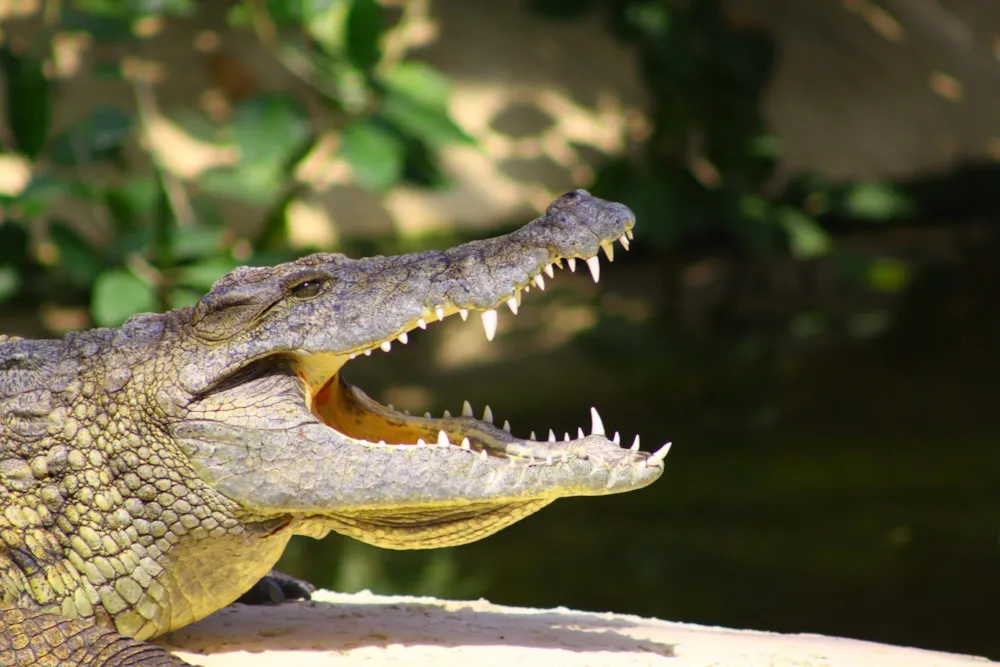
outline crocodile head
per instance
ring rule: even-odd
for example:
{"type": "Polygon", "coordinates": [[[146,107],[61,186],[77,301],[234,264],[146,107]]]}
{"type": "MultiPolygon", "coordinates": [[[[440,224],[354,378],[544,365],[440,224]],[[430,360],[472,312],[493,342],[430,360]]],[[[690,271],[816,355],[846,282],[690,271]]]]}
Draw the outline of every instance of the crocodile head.
{"type": "Polygon", "coordinates": [[[619,446],[618,437],[609,438],[595,409],[589,435],[559,440],[518,437],[494,422],[489,410],[479,420],[467,405],[460,416],[411,416],[379,403],[342,378],[341,369],[354,359],[406,343],[410,334],[455,314],[480,319],[489,340],[497,331],[497,308],[508,307],[516,313],[522,292],[554,275],[555,267],[585,265],[597,281],[601,249],[611,258],[615,241],[627,248],[635,218],[629,208],[577,191],[565,194],[550,205],[544,215],[511,234],[439,251],[353,260],[338,254],[317,254],[278,267],[237,269],[223,277],[194,309],[186,323],[188,362],[180,371],[188,411],[173,429],[199,475],[216,489],[258,514],[293,516],[310,535],[332,529],[377,545],[393,548],[422,548],[459,544],[479,539],[563,496],[611,494],[645,486],[661,476],[666,447],[653,454],[619,446]]]}

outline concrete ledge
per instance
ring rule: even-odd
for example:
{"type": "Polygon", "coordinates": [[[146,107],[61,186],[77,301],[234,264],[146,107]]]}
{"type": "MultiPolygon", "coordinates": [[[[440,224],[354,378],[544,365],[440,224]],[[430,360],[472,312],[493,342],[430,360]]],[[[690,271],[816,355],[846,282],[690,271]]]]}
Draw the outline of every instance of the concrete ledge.
{"type": "Polygon", "coordinates": [[[692,625],[626,615],[579,612],[561,608],[545,610],[498,606],[485,601],[446,601],[430,598],[377,596],[366,592],[351,595],[320,591],[313,602],[285,604],[279,607],[251,607],[235,604],[196,624],[162,638],[160,643],[195,665],[251,667],[276,664],[285,667],[396,663],[417,666],[465,665],[530,667],[617,665],[744,667],[762,666],[855,667],[943,667],[998,664],[984,659],[817,635],[787,635],[692,625]]]}

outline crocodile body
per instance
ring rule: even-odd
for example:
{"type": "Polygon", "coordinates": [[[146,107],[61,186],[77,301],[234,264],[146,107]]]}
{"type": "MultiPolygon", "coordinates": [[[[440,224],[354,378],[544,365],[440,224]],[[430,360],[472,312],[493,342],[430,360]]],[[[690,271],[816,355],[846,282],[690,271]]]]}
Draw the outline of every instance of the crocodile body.
{"type": "Polygon", "coordinates": [[[338,254],[317,254],[274,267],[241,267],[224,276],[195,307],[134,317],[121,327],[70,334],[59,340],[0,339],[0,664],[184,665],[145,640],[189,624],[234,601],[270,571],[293,534],[321,537],[333,530],[378,546],[403,549],[457,545],[483,538],[561,497],[622,492],[647,485],[662,474],[665,449],[653,455],[609,441],[595,411],[592,435],[559,442],[519,438],[492,424],[491,414],[415,418],[377,403],[343,379],[339,369],[353,358],[407,341],[407,333],[455,313],[478,312],[489,339],[496,331],[496,307],[506,304],[516,311],[522,290],[552,274],[554,265],[585,260],[597,280],[597,253],[617,240],[627,247],[634,219],[629,209],[576,191],[558,198],[541,217],[512,234],[439,251],[353,260],[338,254]]]}

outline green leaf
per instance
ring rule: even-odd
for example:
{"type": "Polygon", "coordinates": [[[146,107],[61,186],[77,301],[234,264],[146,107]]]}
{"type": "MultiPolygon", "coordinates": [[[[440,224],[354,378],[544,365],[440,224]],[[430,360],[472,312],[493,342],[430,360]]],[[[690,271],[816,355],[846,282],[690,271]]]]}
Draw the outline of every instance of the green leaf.
{"type": "Polygon", "coordinates": [[[447,77],[435,68],[423,62],[411,61],[403,61],[388,70],[382,77],[382,82],[389,88],[405,96],[414,102],[427,108],[447,112],[450,93],[450,83],[447,77]]]}
{"type": "Polygon", "coordinates": [[[401,177],[405,154],[402,138],[371,119],[366,119],[346,127],[342,132],[339,152],[351,166],[356,182],[364,188],[377,191],[384,191],[397,183],[401,177]]]}
{"type": "Polygon", "coordinates": [[[123,232],[135,229],[154,212],[159,197],[160,185],[155,178],[147,176],[139,176],[129,180],[121,187],[110,188],[105,191],[104,196],[105,204],[114,221],[119,232],[123,232]]]}
{"type": "Polygon", "coordinates": [[[220,254],[222,247],[222,237],[225,230],[204,226],[197,226],[188,228],[178,228],[174,230],[171,240],[171,253],[175,260],[179,262],[192,259],[203,258],[220,254]]]}
{"type": "Polygon", "coordinates": [[[14,266],[4,265],[0,267],[0,302],[5,301],[16,295],[20,287],[20,275],[14,266]]]}
{"type": "Polygon", "coordinates": [[[816,220],[796,209],[787,206],[778,211],[778,220],[788,235],[792,254],[799,259],[810,259],[824,255],[830,250],[831,244],[829,237],[816,220]]]}
{"type": "Polygon", "coordinates": [[[28,256],[29,240],[27,232],[22,225],[0,218],[0,266],[15,268],[23,266],[28,256]]]}
{"type": "Polygon", "coordinates": [[[133,116],[117,108],[105,106],[96,108],[90,115],[79,121],[56,137],[50,155],[55,163],[65,166],[88,166],[94,163],[108,159],[116,155],[133,128],[133,116]]]}
{"type": "Polygon", "coordinates": [[[379,41],[383,27],[382,7],[374,0],[353,0],[346,20],[346,43],[348,59],[358,68],[369,72],[381,60],[381,51],[379,41]]]}
{"type": "Polygon", "coordinates": [[[299,150],[310,132],[309,121],[301,104],[290,95],[276,94],[268,94],[255,97],[242,103],[236,108],[232,121],[231,128],[234,140],[240,151],[241,164],[269,163],[276,166],[285,159],[295,150],[299,150]]]}
{"type": "Polygon", "coordinates": [[[175,281],[177,285],[190,288],[200,293],[207,292],[220,277],[234,268],[239,264],[234,259],[227,257],[218,257],[182,267],[177,272],[175,281]]]}
{"type": "Polygon", "coordinates": [[[17,150],[31,158],[35,158],[45,147],[50,127],[51,112],[50,87],[42,68],[42,62],[38,59],[15,54],[5,47],[0,52],[0,67],[4,73],[5,87],[6,112],[11,135],[17,150]]]}
{"type": "Polygon", "coordinates": [[[59,253],[59,268],[75,283],[79,285],[90,285],[103,268],[101,255],[90,242],[69,225],[61,220],[56,220],[49,225],[49,238],[56,247],[59,253]]]}
{"type": "Polygon", "coordinates": [[[198,187],[205,192],[241,200],[258,205],[266,205],[276,197],[281,187],[281,174],[278,169],[265,164],[256,164],[234,168],[230,167],[211,169],[203,173],[198,180],[198,187]]]}
{"type": "Polygon", "coordinates": [[[402,91],[390,90],[385,93],[381,109],[382,116],[403,131],[425,142],[433,148],[438,149],[452,143],[473,143],[473,139],[454,123],[446,110],[426,106],[402,91]]]}
{"type": "Polygon", "coordinates": [[[849,214],[856,218],[877,221],[881,221],[905,216],[913,210],[913,202],[907,196],[891,185],[877,182],[865,182],[851,186],[844,196],[844,206],[849,214]]]}
{"type": "Polygon", "coordinates": [[[157,305],[154,287],[132,273],[120,268],[116,268],[103,272],[96,280],[93,288],[91,309],[94,320],[100,326],[119,326],[134,314],[156,310],[157,305]]]}

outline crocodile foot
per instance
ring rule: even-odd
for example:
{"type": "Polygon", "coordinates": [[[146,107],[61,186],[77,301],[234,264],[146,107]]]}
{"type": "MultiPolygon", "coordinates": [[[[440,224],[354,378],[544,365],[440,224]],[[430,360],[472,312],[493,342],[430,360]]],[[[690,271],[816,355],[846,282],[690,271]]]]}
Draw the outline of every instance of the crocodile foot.
{"type": "Polygon", "coordinates": [[[307,581],[272,569],[268,574],[263,577],[249,590],[236,600],[238,602],[250,605],[276,605],[287,601],[302,600],[309,600],[316,587],[307,581]]]}

